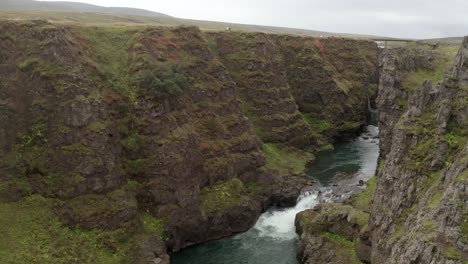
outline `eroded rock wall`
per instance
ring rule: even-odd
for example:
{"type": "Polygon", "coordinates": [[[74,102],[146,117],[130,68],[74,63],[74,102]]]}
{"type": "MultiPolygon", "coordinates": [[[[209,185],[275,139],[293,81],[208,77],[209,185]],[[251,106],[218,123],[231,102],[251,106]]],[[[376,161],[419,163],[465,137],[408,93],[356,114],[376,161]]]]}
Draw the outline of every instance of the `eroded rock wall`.
{"type": "MultiPolygon", "coordinates": [[[[308,183],[300,178],[281,174],[269,169],[263,145],[267,143],[293,151],[298,148],[313,152],[330,143],[333,137],[355,131],[366,122],[367,98],[372,96],[369,87],[376,83],[377,46],[371,42],[339,39],[321,40],[251,33],[205,33],[193,27],[169,28],[82,27],[56,25],[41,21],[25,22],[1,21],[0,26],[0,123],[0,173],[2,197],[9,202],[19,201],[33,194],[44,196],[63,223],[72,228],[103,231],[122,230],[137,237],[135,252],[142,252],[156,244],[162,259],[167,260],[160,243],[151,237],[164,238],[169,249],[175,251],[190,245],[227,236],[248,229],[269,203],[288,204],[308,183]],[[288,191],[287,197],[278,196],[278,187],[288,191]],[[348,68],[357,60],[362,67],[348,68]],[[291,45],[301,51],[296,54],[290,50],[291,45]],[[328,73],[321,75],[320,70],[328,67],[328,73]]],[[[151,258],[151,254],[139,254],[151,258]]]]}

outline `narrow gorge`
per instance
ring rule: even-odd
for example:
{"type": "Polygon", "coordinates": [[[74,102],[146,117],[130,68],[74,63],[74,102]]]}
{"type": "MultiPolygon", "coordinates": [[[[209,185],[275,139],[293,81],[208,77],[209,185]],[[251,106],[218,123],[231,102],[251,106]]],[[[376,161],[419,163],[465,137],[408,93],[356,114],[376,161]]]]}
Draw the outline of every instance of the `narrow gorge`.
{"type": "Polygon", "coordinates": [[[2,20],[0,24],[0,139],[0,232],[4,238],[0,243],[0,263],[172,263],[225,263],[438,263],[465,264],[467,259],[467,203],[466,198],[468,103],[468,37],[462,46],[413,42],[382,50],[374,41],[343,38],[319,38],[230,31],[203,31],[195,27],[184,27],[63,25],[40,20],[24,21],[2,20]]]}

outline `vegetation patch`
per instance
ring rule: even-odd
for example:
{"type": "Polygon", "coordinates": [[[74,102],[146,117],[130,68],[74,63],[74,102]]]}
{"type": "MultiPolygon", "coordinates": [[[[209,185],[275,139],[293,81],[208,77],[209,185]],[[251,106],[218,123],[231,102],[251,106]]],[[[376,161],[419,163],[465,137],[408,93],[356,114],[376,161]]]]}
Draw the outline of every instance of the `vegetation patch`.
{"type": "Polygon", "coordinates": [[[122,145],[127,149],[132,150],[137,150],[141,147],[143,139],[142,138],[135,130],[128,135],[126,139],[122,141],[122,145]]]}
{"type": "Polygon", "coordinates": [[[329,232],[324,232],[320,235],[328,241],[336,246],[336,253],[337,257],[341,259],[347,263],[356,264],[361,264],[361,261],[359,259],[355,250],[355,244],[354,242],[349,240],[342,236],[329,232]]]}
{"type": "Polygon", "coordinates": [[[49,63],[41,59],[37,58],[30,58],[18,65],[19,69],[24,72],[28,72],[46,79],[52,79],[56,77],[64,71],[62,67],[49,63]]]}
{"type": "Polygon", "coordinates": [[[164,221],[153,216],[148,213],[144,213],[142,214],[141,215],[141,219],[143,223],[144,230],[147,234],[154,235],[160,238],[164,239],[166,238],[164,221]]]}
{"type": "Polygon", "coordinates": [[[153,95],[157,97],[167,97],[180,96],[183,92],[186,87],[187,81],[185,74],[180,66],[176,64],[172,64],[167,66],[162,66],[143,72],[140,81],[140,86],[148,91],[153,95]]]}
{"type": "Polygon", "coordinates": [[[128,73],[128,52],[130,48],[135,41],[135,37],[138,35],[136,29],[133,27],[127,27],[109,26],[107,27],[101,26],[99,27],[80,27],[81,34],[94,49],[95,55],[94,62],[99,73],[106,78],[112,88],[124,94],[129,94],[131,85],[131,79],[128,73]]]}
{"type": "Polygon", "coordinates": [[[453,247],[449,247],[444,250],[444,252],[445,256],[449,259],[454,260],[460,260],[461,258],[461,254],[459,252],[457,248],[453,247]]]}
{"type": "Polygon", "coordinates": [[[304,172],[307,164],[315,158],[313,154],[307,152],[292,148],[287,147],[283,147],[279,145],[270,143],[263,144],[262,149],[267,161],[266,166],[269,169],[276,170],[280,174],[286,175],[287,174],[292,174],[296,175],[300,174],[304,172]]]}
{"type": "Polygon", "coordinates": [[[419,87],[420,87],[425,80],[438,81],[442,81],[446,72],[452,67],[453,62],[453,58],[455,57],[459,47],[455,45],[451,46],[445,45],[432,52],[432,47],[423,45],[418,45],[417,49],[425,49],[433,54],[434,54],[435,59],[431,61],[431,67],[418,70],[418,71],[411,72],[405,76],[402,82],[402,86],[406,91],[412,92],[419,87]]]}
{"type": "Polygon", "coordinates": [[[318,119],[311,114],[305,114],[303,115],[305,120],[310,126],[314,132],[325,135],[325,134],[333,128],[333,125],[327,121],[325,120],[318,119]]]}
{"type": "Polygon", "coordinates": [[[468,243],[468,211],[464,211],[463,214],[463,215],[459,229],[461,240],[464,243],[468,243]]]}
{"type": "Polygon", "coordinates": [[[373,177],[367,181],[367,188],[361,192],[355,195],[351,198],[351,203],[356,209],[361,210],[365,212],[369,212],[370,211],[370,207],[373,197],[375,191],[377,186],[377,177],[373,176],[375,177],[373,177]]]}
{"type": "Polygon", "coordinates": [[[440,190],[433,194],[433,195],[428,205],[430,209],[434,209],[434,208],[438,207],[443,197],[444,192],[441,190],[440,190]]]}
{"type": "Polygon", "coordinates": [[[200,204],[203,211],[208,214],[213,214],[220,213],[227,209],[235,206],[240,205],[243,192],[245,191],[245,187],[243,183],[238,178],[234,178],[229,181],[211,186],[206,188],[201,191],[200,198],[200,204]]]}
{"type": "Polygon", "coordinates": [[[32,195],[16,203],[0,203],[0,232],[2,236],[0,243],[0,260],[4,263],[107,263],[119,263],[124,261],[129,245],[129,234],[121,230],[106,232],[84,231],[77,229],[70,229],[62,224],[52,210],[55,202],[37,195],[32,195]]]}

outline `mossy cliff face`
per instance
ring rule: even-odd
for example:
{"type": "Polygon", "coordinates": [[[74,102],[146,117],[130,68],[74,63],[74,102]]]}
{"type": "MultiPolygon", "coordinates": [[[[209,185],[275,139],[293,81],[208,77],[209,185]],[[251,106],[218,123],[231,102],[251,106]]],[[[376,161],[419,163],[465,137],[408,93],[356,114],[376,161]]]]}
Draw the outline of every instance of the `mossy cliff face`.
{"type": "Polygon", "coordinates": [[[380,77],[377,102],[377,107],[379,110],[379,124],[381,139],[379,146],[383,157],[390,151],[392,129],[402,114],[406,111],[409,97],[424,80],[431,80],[435,82],[440,82],[445,72],[452,66],[454,58],[458,49],[457,45],[444,45],[436,46],[420,43],[410,43],[408,45],[394,48],[384,49],[380,52],[379,59],[380,73],[380,77]]]}
{"type": "Polygon", "coordinates": [[[93,248],[88,259],[83,258],[79,246],[68,247],[66,242],[43,247],[58,250],[53,254],[49,251],[20,254],[21,248],[8,248],[0,253],[0,257],[19,263],[31,260],[45,262],[70,256],[86,263],[98,258],[103,264],[123,261],[169,261],[164,247],[175,251],[192,244],[223,237],[248,229],[268,204],[290,205],[308,182],[292,175],[301,173],[314,153],[331,142],[332,137],[355,129],[365,123],[369,86],[375,79],[377,59],[372,56],[378,48],[365,41],[343,40],[320,40],[328,49],[327,55],[321,54],[314,39],[259,34],[223,33],[205,33],[195,28],[105,27],[61,26],[40,21],[26,22],[1,21],[0,26],[0,123],[0,190],[4,212],[18,209],[18,215],[4,214],[13,217],[24,217],[32,222],[15,222],[15,228],[5,230],[11,239],[23,239],[27,233],[14,230],[30,230],[50,242],[55,233],[66,233],[71,245],[86,244],[93,248]],[[319,59],[302,61],[302,55],[289,51],[292,39],[296,48],[315,55],[319,59]],[[328,86],[314,85],[322,65],[333,65],[329,73],[321,77],[328,86]],[[293,61],[315,69],[309,75],[305,68],[295,73],[293,61]],[[323,108],[315,106],[317,97],[308,94],[317,94],[324,98],[323,108]],[[358,60],[367,70],[346,66],[358,60]],[[27,215],[32,202],[38,209],[37,215],[27,215]],[[353,53],[348,58],[335,55],[337,51],[353,53]],[[47,218],[55,224],[45,229],[47,218]],[[356,55],[359,49],[364,55],[356,55]],[[283,160],[295,160],[286,164],[283,160]]]}
{"type": "Polygon", "coordinates": [[[214,33],[210,35],[218,47],[218,53],[239,87],[239,93],[248,117],[252,122],[257,133],[264,142],[284,144],[301,148],[313,146],[316,148],[325,147],[333,137],[344,139],[346,133],[357,131],[365,124],[370,100],[375,96],[378,81],[377,56],[377,49],[374,43],[347,39],[320,39],[260,34],[226,33],[214,33]]]}
{"type": "MultiPolygon", "coordinates": [[[[467,155],[468,151],[467,134],[468,121],[467,86],[466,73],[468,69],[467,58],[468,38],[465,38],[464,46],[459,50],[454,68],[438,83],[426,81],[417,87],[406,86],[411,82],[404,83],[401,87],[409,91],[408,103],[403,115],[398,119],[392,120],[392,112],[386,116],[392,121],[381,127],[385,130],[380,139],[388,143],[386,151],[382,153],[383,165],[378,177],[378,182],[372,205],[369,223],[372,246],[372,263],[460,263],[467,259],[466,250],[466,217],[467,213],[466,194],[466,177],[468,162],[467,155]]],[[[379,98],[403,92],[391,82],[381,83],[379,98]]],[[[393,96],[382,100],[395,100],[393,96]]],[[[387,107],[380,110],[387,111],[387,107]]]]}

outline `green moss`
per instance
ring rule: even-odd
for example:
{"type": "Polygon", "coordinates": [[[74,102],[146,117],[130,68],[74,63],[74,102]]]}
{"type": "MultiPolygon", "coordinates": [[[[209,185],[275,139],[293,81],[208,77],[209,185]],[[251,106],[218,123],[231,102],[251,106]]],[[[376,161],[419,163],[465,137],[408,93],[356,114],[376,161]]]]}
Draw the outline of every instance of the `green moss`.
{"type": "Polygon", "coordinates": [[[293,174],[297,175],[302,173],[305,171],[307,163],[314,159],[313,154],[296,149],[284,147],[275,144],[269,143],[263,145],[262,149],[267,161],[266,167],[270,169],[278,171],[279,174],[293,174]]]}
{"type": "Polygon", "coordinates": [[[83,156],[88,156],[92,154],[93,152],[91,149],[85,146],[81,143],[76,143],[76,144],[65,146],[61,147],[61,148],[64,152],[69,154],[72,155],[77,154],[83,156]]]}
{"type": "Polygon", "coordinates": [[[26,198],[16,203],[0,203],[0,232],[2,236],[0,243],[0,260],[5,263],[118,263],[124,260],[128,247],[128,234],[122,231],[100,232],[73,230],[63,225],[53,212],[54,201],[35,195],[26,198]]]}
{"type": "MultiPolygon", "coordinates": [[[[336,246],[336,257],[337,257],[341,259],[347,263],[356,264],[361,264],[361,261],[359,259],[355,250],[355,245],[354,241],[351,241],[340,235],[329,232],[322,232],[321,236],[336,246]]],[[[338,262],[341,263],[343,262],[338,262]]]]}
{"type": "Polygon", "coordinates": [[[220,213],[227,209],[240,204],[241,200],[242,194],[245,190],[245,185],[238,179],[234,178],[227,182],[214,185],[206,188],[201,191],[200,196],[200,204],[201,208],[205,213],[210,214],[215,214],[220,213]]]}
{"type": "Polygon", "coordinates": [[[449,247],[444,250],[444,252],[445,256],[449,259],[455,260],[459,260],[461,259],[461,255],[457,248],[453,247],[449,247]]]}
{"type": "Polygon", "coordinates": [[[166,236],[165,231],[165,225],[163,220],[156,218],[153,216],[147,213],[143,213],[142,215],[141,213],[141,219],[143,223],[144,230],[147,234],[154,235],[160,238],[165,239],[166,236]]]}

